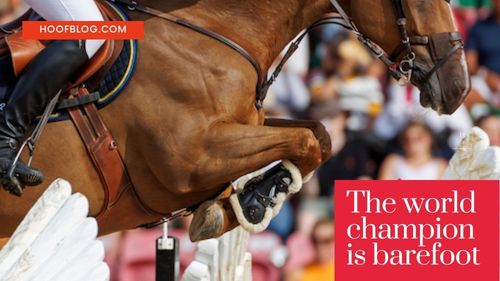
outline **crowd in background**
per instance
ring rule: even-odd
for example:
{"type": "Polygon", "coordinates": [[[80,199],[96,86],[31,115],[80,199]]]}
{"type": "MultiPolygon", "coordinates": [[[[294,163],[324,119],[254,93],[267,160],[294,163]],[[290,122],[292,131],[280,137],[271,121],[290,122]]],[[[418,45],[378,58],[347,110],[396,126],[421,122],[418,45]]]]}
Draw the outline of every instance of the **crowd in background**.
{"type": "MultiPolygon", "coordinates": [[[[411,85],[401,86],[389,76],[384,65],[370,54],[352,34],[337,26],[329,26],[313,31],[286,66],[270,92],[264,106],[269,116],[285,118],[318,120],[325,126],[332,138],[332,157],[317,170],[313,179],[306,184],[300,193],[284,204],[281,213],[274,219],[266,232],[252,236],[249,248],[253,255],[254,281],[309,281],[332,280],[334,273],[334,215],[333,196],[335,191],[334,180],[371,179],[439,179],[459,142],[475,124],[480,127],[489,135],[492,145],[500,145],[500,71],[500,0],[461,0],[452,2],[457,25],[466,40],[466,53],[472,76],[472,91],[464,104],[452,116],[440,116],[435,112],[420,105],[419,90],[411,85]]],[[[189,242],[184,230],[180,230],[179,236],[186,250],[181,265],[187,265],[195,248],[189,242]]],[[[137,275],[127,279],[126,274],[119,280],[137,280],[137,275]]],[[[129,236],[124,239],[138,239],[129,236]]]]}
{"type": "MultiPolygon", "coordinates": [[[[493,145],[500,145],[500,65],[500,0],[456,0],[452,2],[457,24],[466,41],[466,52],[472,78],[472,91],[464,104],[452,116],[440,116],[430,109],[420,106],[418,89],[411,85],[399,86],[387,73],[385,66],[371,55],[352,34],[337,26],[327,26],[311,33],[285,68],[282,74],[271,89],[265,104],[268,115],[276,117],[317,120],[323,123],[332,138],[332,157],[318,169],[311,181],[306,184],[300,193],[284,204],[282,211],[273,221],[266,232],[252,236],[249,249],[253,255],[254,281],[308,281],[333,280],[334,216],[333,196],[335,192],[334,180],[369,179],[439,179],[459,142],[474,124],[486,131],[493,145]]],[[[154,239],[161,235],[159,229],[147,230],[136,230],[117,234],[104,238],[109,250],[108,261],[112,268],[114,280],[127,281],[154,280],[154,239]]],[[[189,224],[189,217],[175,223],[178,227],[174,232],[181,240],[181,267],[185,268],[192,258],[196,246],[189,242],[186,230],[189,224]]]]}

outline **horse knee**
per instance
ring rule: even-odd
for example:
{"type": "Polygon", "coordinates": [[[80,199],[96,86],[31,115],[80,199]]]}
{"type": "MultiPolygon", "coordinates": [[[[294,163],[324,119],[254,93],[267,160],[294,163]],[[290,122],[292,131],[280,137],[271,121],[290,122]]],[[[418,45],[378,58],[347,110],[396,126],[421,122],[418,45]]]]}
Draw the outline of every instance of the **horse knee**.
{"type": "Polygon", "coordinates": [[[332,148],[331,147],[331,139],[330,135],[323,124],[322,123],[318,121],[314,121],[313,126],[310,128],[319,142],[321,153],[322,162],[323,162],[329,159],[331,155],[332,148]]]}
{"type": "Polygon", "coordinates": [[[312,130],[305,129],[301,137],[299,142],[297,143],[298,147],[295,148],[298,156],[301,160],[307,159],[310,165],[314,165],[314,167],[319,166],[322,162],[322,157],[320,141],[316,137],[312,130]]]}

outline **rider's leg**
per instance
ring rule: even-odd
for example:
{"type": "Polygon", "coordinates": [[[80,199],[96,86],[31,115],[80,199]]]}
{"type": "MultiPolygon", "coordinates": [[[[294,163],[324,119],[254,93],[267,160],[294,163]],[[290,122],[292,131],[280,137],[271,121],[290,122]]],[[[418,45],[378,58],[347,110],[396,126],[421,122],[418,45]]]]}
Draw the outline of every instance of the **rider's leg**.
{"type": "MultiPolygon", "coordinates": [[[[28,5],[42,17],[47,20],[62,21],[103,21],[103,18],[94,0],[24,0],[28,5]]],[[[92,58],[102,45],[105,40],[85,40],[85,47],[88,57],[92,58]]]]}
{"type": "MultiPolygon", "coordinates": [[[[43,173],[20,162],[16,167],[14,174],[17,180],[6,177],[7,170],[12,162],[20,143],[25,136],[33,120],[42,113],[49,102],[90,58],[95,54],[102,44],[103,40],[88,40],[86,41],[56,41],[45,48],[30,64],[20,78],[7,103],[6,109],[0,113],[0,168],[3,172],[2,184],[4,188],[16,195],[20,196],[23,185],[36,185],[41,183],[43,179],[43,173]]],[[[103,21],[102,16],[93,0],[25,0],[29,5],[44,18],[48,20],[75,21],[103,21]]]]}

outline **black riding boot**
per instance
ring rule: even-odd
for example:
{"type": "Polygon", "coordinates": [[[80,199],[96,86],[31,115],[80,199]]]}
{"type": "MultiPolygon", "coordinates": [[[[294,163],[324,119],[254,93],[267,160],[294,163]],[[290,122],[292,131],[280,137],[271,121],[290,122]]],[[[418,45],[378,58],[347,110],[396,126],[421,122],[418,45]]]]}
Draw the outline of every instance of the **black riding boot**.
{"type": "Polygon", "coordinates": [[[19,161],[15,168],[13,177],[9,177],[8,173],[19,147],[29,130],[31,125],[36,117],[42,114],[49,103],[65,85],[88,60],[84,41],[55,41],[45,48],[29,65],[18,81],[16,86],[8,100],[6,108],[0,112],[0,154],[1,186],[14,195],[21,196],[23,186],[31,186],[40,184],[43,180],[43,174],[37,169],[30,167],[19,161]]]}

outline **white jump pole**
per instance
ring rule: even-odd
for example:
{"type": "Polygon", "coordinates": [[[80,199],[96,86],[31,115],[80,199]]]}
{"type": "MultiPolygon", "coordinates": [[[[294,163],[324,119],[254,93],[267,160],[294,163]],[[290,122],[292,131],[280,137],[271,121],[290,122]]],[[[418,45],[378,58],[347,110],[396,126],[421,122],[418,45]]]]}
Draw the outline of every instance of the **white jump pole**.
{"type": "Polygon", "coordinates": [[[198,245],[194,260],[187,268],[182,280],[187,281],[252,281],[251,262],[251,254],[246,251],[248,245],[249,233],[239,227],[217,239],[212,239],[201,241],[198,245]]]}

